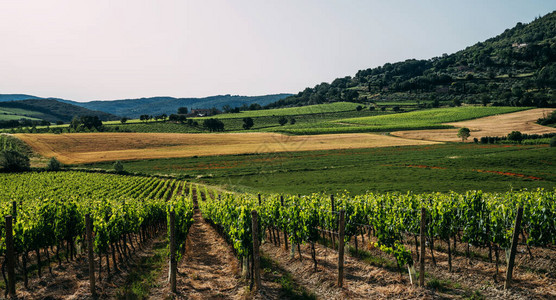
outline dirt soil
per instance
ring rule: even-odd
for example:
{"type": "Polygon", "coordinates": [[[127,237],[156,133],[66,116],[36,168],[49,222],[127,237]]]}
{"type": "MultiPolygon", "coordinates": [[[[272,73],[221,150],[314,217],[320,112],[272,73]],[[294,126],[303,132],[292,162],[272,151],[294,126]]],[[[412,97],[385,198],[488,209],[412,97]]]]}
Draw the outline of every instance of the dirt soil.
{"type": "MultiPolygon", "coordinates": [[[[318,244],[316,246],[318,266],[317,272],[313,272],[313,265],[309,245],[301,245],[302,258],[301,262],[296,248],[294,257],[290,251],[285,251],[283,244],[279,247],[268,241],[264,243],[262,249],[264,253],[277,261],[279,265],[296,277],[305,288],[315,293],[319,299],[465,299],[469,298],[484,299],[556,299],[556,268],[554,261],[555,249],[532,248],[534,258],[530,259],[525,246],[519,246],[515,270],[510,291],[503,290],[503,279],[505,275],[505,264],[501,261],[499,269],[498,281],[494,281],[495,264],[487,261],[485,252],[478,251],[485,258],[475,257],[470,263],[464,255],[465,244],[458,244],[458,255],[453,258],[453,272],[448,271],[448,257],[445,251],[433,250],[438,265],[433,265],[430,254],[430,249],[426,249],[426,289],[411,285],[407,270],[402,270],[402,276],[398,272],[394,258],[373,247],[367,237],[364,244],[359,237],[359,248],[363,247],[373,258],[369,260],[365,257],[353,257],[346,246],[344,288],[336,287],[338,251],[318,244]]],[[[405,244],[413,251],[414,245],[405,244]]],[[[501,251],[501,260],[505,252],[501,251]]],[[[354,246],[353,238],[350,247],[354,246]]],[[[437,246],[445,246],[437,242],[437,246]]],[[[478,249],[472,249],[475,253],[478,249]]]]}
{"type": "Polygon", "coordinates": [[[290,136],[274,133],[234,133],[212,134],[136,133],[73,133],[71,134],[18,134],[14,135],[31,146],[34,151],[45,157],[55,157],[64,164],[90,163],[104,161],[148,159],[178,157],[207,156],[217,155],[301,151],[363,148],[434,144],[435,142],[413,140],[375,134],[333,134],[298,136],[290,136]]]}
{"type": "MultiPolygon", "coordinates": [[[[18,278],[17,286],[16,290],[18,299],[91,299],[89,288],[88,266],[87,253],[77,255],[74,261],[66,262],[64,256],[60,267],[54,256],[51,257],[52,274],[50,274],[47,266],[43,266],[42,271],[42,278],[38,278],[36,273],[29,275],[29,288],[23,287],[22,279],[18,278]]],[[[137,249],[125,263],[119,265],[119,271],[114,271],[112,264],[111,275],[107,277],[105,264],[103,264],[102,280],[98,281],[98,273],[96,276],[96,284],[98,299],[115,299],[121,292],[121,288],[125,285],[129,275],[143,259],[154,255],[153,248],[153,244],[163,242],[164,238],[159,237],[144,244],[142,249],[137,249]]],[[[98,258],[95,254],[95,271],[98,271],[98,258]]],[[[30,256],[30,263],[36,263],[35,256],[30,256]]]]}
{"type": "MultiPolygon", "coordinates": [[[[207,223],[202,218],[197,209],[194,217],[195,221],[190,230],[186,244],[186,252],[178,264],[177,285],[177,293],[174,297],[178,299],[244,299],[249,291],[241,280],[239,263],[225,240],[207,223]]],[[[168,282],[168,274],[164,273],[159,280],[159,288],[151,290],[151,299],[171,298],[168,282]]]]}
{"type": "Polygon", "coordinates": [[[338,251],[317,244],[315,245],[317,262],[318,262],[317,273],[313,269],[313,261],[310,255],[310,245],[301,245],[302,258],[301,262],[296,248],[294,257],[291,253],[291,244],[289,251],[285,251],[283,242],[279,248],[267,240],[262,247],[263,252],[277,261],[280,266],[295,276],[304,287],[316,294],[318,299],[433,299],[433,293],[429,290],[411,285],[406,272],[401,275],[395,271],[373,266],[359,259],[346,255],[344,265],[345,278],[342,289],[337,287],[338,273],[337,267],[338,263],[338,251]]]}
{"type": "MultiPolygon", "coordinates": [[[[544,126],[536,124],[537,119],[544,117],[555,109],[540,108],[523,111],[481,118],[472,120],[444,124],[449,125],[459,128],[466,127],[471,130],[471,134],[466,142],[472,142],[474,138],[480,139],[485,136],[506,136],[513,131],[518,131],[529,134],[535,134],[556,133],[556,128],[544,126]]],[[[457,142],[462,140],[456,136],[459,129],[438,129],[434,130],[413,130],[392,132],[391,135],[410,139],[449,142],[457,142]]]]}

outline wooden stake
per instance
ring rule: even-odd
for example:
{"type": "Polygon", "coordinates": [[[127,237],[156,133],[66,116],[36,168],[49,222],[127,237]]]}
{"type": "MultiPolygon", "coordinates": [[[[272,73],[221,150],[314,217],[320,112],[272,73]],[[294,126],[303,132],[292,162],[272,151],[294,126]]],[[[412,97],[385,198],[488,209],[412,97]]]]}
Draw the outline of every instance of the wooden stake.
{"type": "Polygon", "coordinates": [[[252,211],[252,226],[253,248],[253,262],[254,274],[255,290],[259,291],[261,287],[260,264],[259,241],[258,215],[256,210],[252,211]]]}
{"type": "Polygon", "coordinates": [[[16,297],[15,272],[15,255],[13,235],[13,229],[12,225],[13,220],[11,215],[7,215],[5,218],[5,225],[6,235],[5,239],[6,245],[6,260],[8,275],[8,284],[7,288],[9,297],[16,297]]]}
{"type": "Polygon", "coordinates": [[[86,214],[85,217],[86,229],[87,241],[88,255],[89,273],[90,291],[93,296],[95,295],[95,283],[94,268],[95,270],[94,263],[93,243],[92,230],[92,221],[90,217],[90,214],[86,214]]]}
{"type": "Polygon", "coordinates": [[[421,217],[420,238],[420,247],[421,253],[419,259],[420,257],[419,276],[419,286],[424,287],[425,267],[425,235],[426,215],[426,211],[424,207],[422,207],[421,210],[421,217]]]}
{"type": "Polygon", "coordinates": [[[517,249],[517,246],[520,229],[520,225],[522,217],[523,211],[523,207],[519,207],[517,213],[514,229],[511,247],[510,256],[508,262],[506,277],[506,280],[504,285],[504,289],[506,289],[510,286],[513,270],[515,257],[517,249]]]}
{"type": "Polygon", "coordinates": [[[176,284],[177,262],[176,259],[175,251],[176,252],[175,229],[175,211],[172,210],[170,213],[170,225],[169,223],[170,229],[170,276],[169,280],[170,282],[171,290],[174,294],[177,291],[176,284]]]}
{"type": "Polygon", "coordinates": [[[339,241],[338,248],[339,246],[338,267],[338,285],[339,287],[343,287],[344,267],[344,239],[345,217],[345,211],[341,209],[340,213],[339,232],[339,241]]]}

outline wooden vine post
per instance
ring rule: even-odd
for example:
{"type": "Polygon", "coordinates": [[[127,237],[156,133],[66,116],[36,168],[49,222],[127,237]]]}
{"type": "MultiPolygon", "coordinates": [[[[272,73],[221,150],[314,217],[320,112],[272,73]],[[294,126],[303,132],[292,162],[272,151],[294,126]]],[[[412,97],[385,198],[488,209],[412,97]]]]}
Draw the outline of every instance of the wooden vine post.
{"type": "MultiPolygon", "coordinates": [[[[334,214],[335,210],[335,206],[334,195],[332,194],[330,196],[331,206],[331,210],[334,214]]],[[[335,249],[336,247],[335,239],[335,235],[331,233],[330,236],[331,234],[332,241],[331,239],[332,245],[332,249],[335,249]]]]}
{"type": "Polygon", "coordinates": [[[261,287],[260,262],[259,241],[259,235],[258,216],[257,211],[253,209],[252,214],[252,226],[253,248],[253,263],[254,273],[255,291],[259,291],[261,287]]]}
{"type": "Polygon", "coordinates": [[[338,261],[338,285],[339,287],[343,287],[344,268],[344,244],[345,246],[344,240],[345,218],[345,212],[343,209],[340,211],[339,232],[339,243],[338,248],[339,246],[338,261]]]}
{"type": "Polygon", "coordinates": [[[13,298],[16,296],[15,273],[15,252],[14,248],[12,216],[8,214],[5,218],[5,226],[6,234],[5,238],[6,248],[6,261],[8,277],[8,284],[7,289],[9,297],[13,298]]]}
{"type": "Polygon", "coordinates": [[[506,276],[505,284],[504,285],[504,289],[508,289],[511,282],[514,264],[520,230],[521,221],[523,212],[523,207],[519,207],[517,213],[517,217],[516,215],[514,230],[512,239],[510,255],[508,262],[506,276]]]}
{"type": "Polygon", "coordinates": [[[420,255],[419,260],[420,258],[419,269],[419,286],[424,287],[425,267],[425,235],[426,215],[426,211],[424,207],[422,207],[421,210],[421,216],[420,237],[420,255]]]}
{"type": "Polygon", "coordinates": [[[93,244],[92,229],[92,221],[89,213],[85,215],[86,235],[87,241],[88,257],[89,273],[90,291],[93,296],[94,296],[96,292],[95,289],[94,260],[93,244]]]}
{"type": "MultiPolygon", "coordinates": [[[[285,228],[284,229],[284,238],[285,250],[288,251],[288,241],[287,232],[285,228]]],[[[280,196],[281,204],[282,208],[284,205],[284,200],[283,196],[280,196]]]]}
{"type": "Polygon", "coordinates": [[[14,225],[16,223],[17,213],[17,203],[18,202],[14,201],[12,203],[12,217],[14,225]]]}
{"type": "Polygon", "coordinates": [[[259,192],[258,197],[258,203],[260,207],[262,203],[261,199],[261,195],[259,192]]]}
{"type": "Polygon", "coordinates": [[[170,254],[170,278],[169,278],[171,290],[174,294],[177,291],[176,284],[177,262],[176,259],[176,252],[175,229],[175,212],[173,209],[170,213],[170,254]]]}

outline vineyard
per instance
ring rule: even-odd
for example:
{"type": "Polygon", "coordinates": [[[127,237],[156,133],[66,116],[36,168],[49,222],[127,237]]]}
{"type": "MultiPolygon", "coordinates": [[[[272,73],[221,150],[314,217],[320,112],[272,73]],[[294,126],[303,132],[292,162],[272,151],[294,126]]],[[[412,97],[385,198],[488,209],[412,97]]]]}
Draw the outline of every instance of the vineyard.
{"type": "MultiPolygon", "coordinates": [[[[354,287],[355,273],[365,267],[364,257],[382,257],[382,268],[400,275],[395,284],[408,287],[426,282],[429,288],[439,281],[438,269],[443,269],[449,277],[462,272],[462,258],[472,264],[489,263],[496,267],[487,276],[496,283],[504,282],[516,254],[519,262],[513,277],[523,283],[523,272],[542,274],[547,289],[538,289],[536,296],[552,298],[556,267],[554,259],[556,240],[556,191],[539,189],[496,193],[473,191],[462,193],[369,193],[358,195],[343,193],[330,196],[318,193],[307,195],[260,195],[223,192],[173,179],[73,172],[50,172],[43,173],[4,174],[0,176],[1,213],[6,217],[0,220],[3,282],[5,294],[13,294],[17,282],[17,291],[34,291],[30,283],[36,277],[52,276],[53,266],[88,262],[91,291],[95,291],[95,280],[102,294],[115,274],[126,267],[126,262],[154,239],[163,237],[166,258],[170,263],[169,281],[170,291],[176,292],[176,285],[184,293],[185,278],[199,276],[182,274],[184,257],[203,253],[187,251],[193,247],[187,238],[195,218],[195,224],[208,222],[234,252],[251,288],[261,289],[261,271],[264,285],[268,290],[268,276],[277,272],[260,266],[261,256],[270,253],[287,264],[305,263],[308,274],[324,274],[332,268],[336,278],[332,286],[354,287]],[[203,218],[193,212],[196,204],[203,218]],[[290,257],[280,258],[281,253],[289,253],[290,257]],[[335,261],[330,261],[329,252],[335,261]]],[[[519,289],[511,294],[513,298],[528,298],[530,290],[519,289]]],[[[196,244],[210,238],[197,236],[196,244]]],[[[192,273],[199,266],[188,266],[192,273]]],[[[365,294],[351,294],[355,299],[365,294]]],[[[409,296],[398,292],[395,297],[409,296]]],[[[347,297],[342,294],[333,298],[347,297]]]]}
{"type": "MultiPolygon", "coordinates": [[[[2,239],[0,253],[7,258],[9,252],[15,253],[18,273],[23,278],[24,286],[28,287],[29,264],[33,264],[33,268],[41,278],[43,265],[47,265],[50,273],[52,273],[51,263],[54,258],[61,265],[63,255],[68,260],[74,260],[77,253],[90,246],[97,257],[98,271],[94,271],[100,281],[103,276],[108,276],[117,269],[119,264],[146,241],[163,232],[167,225],[168,212],[172,211],[176,213],[176,244],[182,249],[192,220],[193,206],[189,192],[190,188],[186,182],[142,177],[130,177],[115,175],[86,174],[74,172],[34,173],[0,176],[0,196],[3,200],[0,209],[3,216],[12,215],[0,220],[2,239]],[[86,245],[85,226],[86,217],[90,219],[94,236],[90,245],[86,245]],[[11,226],[13,222],[13,237],[5,229],[11,226]],[[8,239],[13,239],[13,243],[7,243],[8,239]]],[[[10,262],[5,259],[2,271],[10,262]]],[[[5,286],[9,285],[4,274],[5,286]]]]}
{"type": "MultiPolygon", "coordinates": [[[[445,243],[448,257],[448,272],[453,273],[452,262],[458,243],[466,246],[465,255],[471,264],[472,258],[486,251],[489,261],[494,261],[497,270],[491,275],[495,281],[503,280],[499,270],[501,264],[508,261],[510,255],[515,255],[515,247],[512,251],[512,236],[527,249],[532,258],[531,247],[547,248],[554,255],[553,247],[556,243],[556,192],[540,190],[502,193],[483,193],[479,191],[472,191],[462,194],[453,193],[405,194],[369,194],[354,196],[343,194],[335,198],[320,194],[304,196],[287,196],[273,195],[264,197],[245,194],[234,194],[212,195],[212,199],[199,203],[204,216],[225,234],[240,259],[249,262],[253,261],[252,252],[254,241],[264,239],[278,246],[282,243],[287,251],[290,246],[293,254],[297,249],[300,261],[302,257],[300,245],[308,243],[315,273],[317,269],[315,244],[324,243],[338,249],[342,257],[345,243],[353,243],[355,253],[359,253],[358,241],[365,245],[365,237],[371,246],[394,258],[398,271],[408,268],[412,282],[417,277],[413,268],[420,255],[424,258],[426,244],[430,249],[431,261],[436,267],[435,243],[445,243]],[[251,211],[258,211],[262,235],[253,238],[251,228],[251,211]],[[518,232],[514,231],[516,217],[522,221],[517,224],[518,232]],[[410,245],[416,248],[413,252],[410,245]],[[418,241],[419,237],[426,240],[418,241]]],[[[340,287],[343,269],[343,259],[338,263],[340,287]]],[[[420,265],[424,268],[422,260],[420,265]]]]}

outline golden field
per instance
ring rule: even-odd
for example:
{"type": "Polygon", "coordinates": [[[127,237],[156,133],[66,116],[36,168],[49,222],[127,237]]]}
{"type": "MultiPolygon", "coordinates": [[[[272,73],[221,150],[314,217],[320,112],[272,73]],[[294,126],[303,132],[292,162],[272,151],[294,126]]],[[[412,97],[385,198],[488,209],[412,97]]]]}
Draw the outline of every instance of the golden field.
{"type": "Polygon", "coordinates": [[[34,151],[45,157],[55,157],[64,164],[75,164],[105,161],[204,156],[238,154],[343,149],[435,144],[439,142],[406,139],[384,135],[360,133],[356,134],[335,134],[296,136],[290,136],[274,133],[255,133],[190,134],[170,133],[82,133],[60,134],[14,134],[32,147],[34,151]]]}
{"type": "MultiPolygon", "coordinates": [[[[541,108],[493,116],[458,122],[445,123],[458,128],[466,127],[471,130],[471,137],[466,141],[471,142],[474,137],[478,139],[485,136],[504,136],[513,131],[518,131],[528,134],[539,134],[552,133],[556,132],[556,128],[549,127],[536,124],[537,120],[547,115],[555,109],[552,108],[541,108]]],[[[411,139],[448,142],[457,142],[462,140],[456,136],[459,129],[436,129],[432,130],[412,130],[391,132],[395,136],[411,139]]]]}

